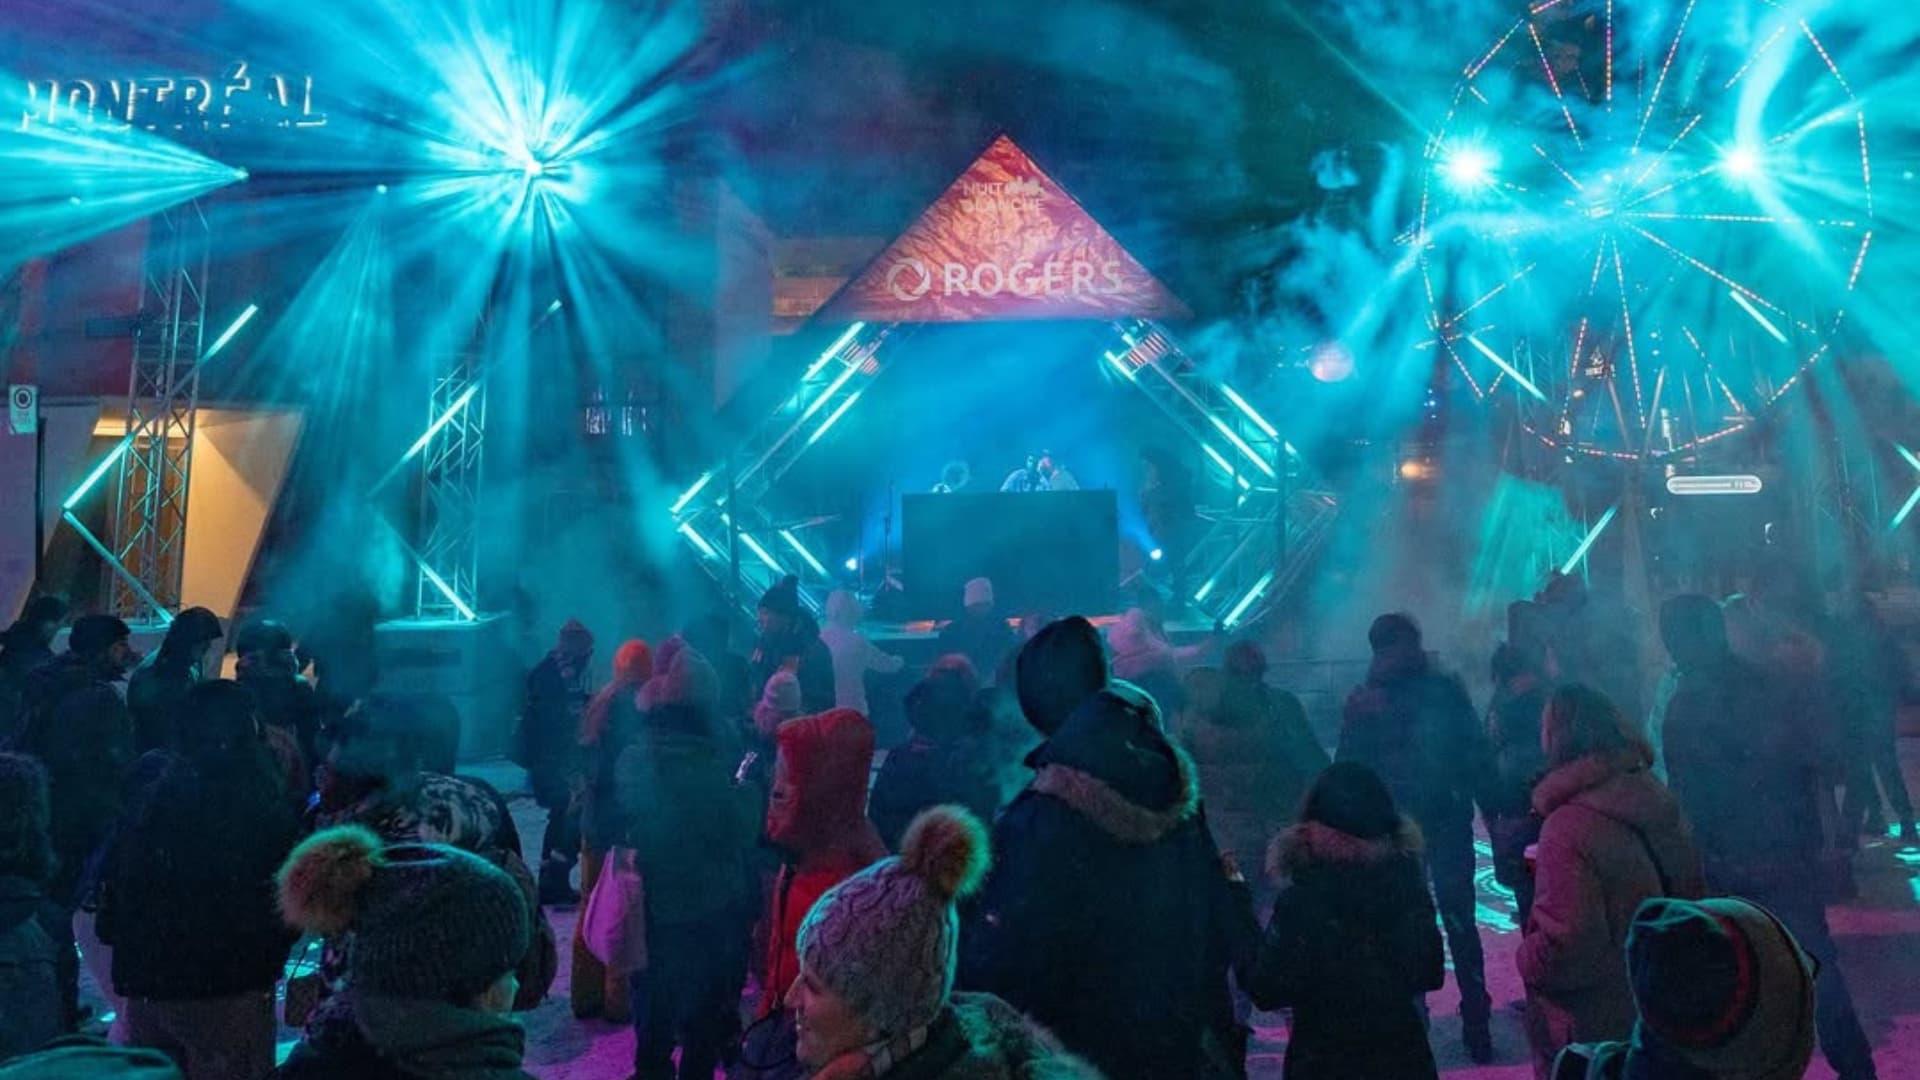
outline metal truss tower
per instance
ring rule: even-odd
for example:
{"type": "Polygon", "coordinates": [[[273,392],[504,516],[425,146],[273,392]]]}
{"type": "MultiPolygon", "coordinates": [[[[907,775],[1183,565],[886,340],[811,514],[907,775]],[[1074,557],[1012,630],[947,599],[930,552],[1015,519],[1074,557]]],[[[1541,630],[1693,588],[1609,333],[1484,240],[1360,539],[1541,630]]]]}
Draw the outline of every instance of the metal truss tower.
{"type": "Polygon", "coordinates": [[[110,610],[123,618],[164,621],[180,604],[194,435],[207,302],[210,228],[197,200],[162,211],[150,220],[138,332],[135,339],[126,409],[125,449],[121,459],[111,534],[111,561],[106,574],[110,610]]]}
{"type": "Polygon", "coordinates": [[[434,378],[428,401],[429,424],[418,450],[422,468],[419,506],[415,617],[422,620],[474,620],[479,607],[477,518],[481,503],[486,416],[484,372],[479,356],[467,352],[445,360],[434,378]]]}

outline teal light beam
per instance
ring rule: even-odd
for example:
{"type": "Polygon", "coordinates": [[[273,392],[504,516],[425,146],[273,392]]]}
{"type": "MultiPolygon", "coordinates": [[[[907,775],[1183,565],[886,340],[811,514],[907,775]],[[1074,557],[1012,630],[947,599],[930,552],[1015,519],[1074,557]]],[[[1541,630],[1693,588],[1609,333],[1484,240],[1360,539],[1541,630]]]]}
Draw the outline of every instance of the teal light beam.
{"type": "Polygon", "coordinates": [[[63,512],[70,511],[83,500],[90,491],[111,469],[132,445],[136,433],[130,431],[98,465],[85,477],[81,483],[62,503],[63,512]]]}
{"type": "Polygon", "coordinates": [[[1571,574],[1583,561],[1599,537],[1610,524],[1617,514],[1618,504],[1608,509],[1595,524],[1561,569],[1563,575],[1571,574]]]}
{"type": "Polygon", "coordinates": [[[1517,384],[1538,400],[1546,401],[1547,397],[1534,383],[1523,375],[1508,361],[1497,352],[1481,341],[1477,336],[1469,334],[1466,340],[1504,372],[1515,380],[1517,384]]]}
{"type": "Polygon", "coordinates": [[[250,303],[216,340],[201,358],[202,363],[209,361],[222,351],[259,312],[258,304],[250,303]]]}

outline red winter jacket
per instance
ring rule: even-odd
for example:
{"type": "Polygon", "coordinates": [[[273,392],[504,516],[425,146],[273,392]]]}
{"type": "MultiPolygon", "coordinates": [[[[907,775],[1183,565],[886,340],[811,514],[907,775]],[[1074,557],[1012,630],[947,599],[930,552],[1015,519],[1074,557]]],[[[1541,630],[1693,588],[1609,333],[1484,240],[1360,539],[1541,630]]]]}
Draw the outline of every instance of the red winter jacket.
{"type": "Polygon", "coordinates": [[[781,871],[771,900],[767,995],[762,1003],[762,1015],[775,1010],[798,975],[797,933],[811,907],[826,891],[888,854],[866,811],[867,784],[874,752],[874,732],[867,718],[852,709],[835,709],[821,714],[788,720],[776,731],[777,753],[774,782],[766,819],[767,839],[785,851],[788,861],[781,871]]]}

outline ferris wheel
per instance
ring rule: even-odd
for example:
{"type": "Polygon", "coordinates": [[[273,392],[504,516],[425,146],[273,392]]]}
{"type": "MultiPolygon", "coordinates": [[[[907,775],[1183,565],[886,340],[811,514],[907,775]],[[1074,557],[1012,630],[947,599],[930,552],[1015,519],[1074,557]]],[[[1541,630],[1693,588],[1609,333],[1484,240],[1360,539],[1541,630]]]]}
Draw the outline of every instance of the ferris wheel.
{"type": "Polygon", "coordinates": [[[1539,0],[1467,64],[1443,122],[1427,141],[1418,223],[1413,236],[1428,309],[1425,348],[1441,352],[1478,399],[1509,402],[1526,432],[1567,454],[1632,461],[1679,456],[1741,431],[1801,383],[1830,351],[1873,247],[1874,212],[1867,112],[1818,26],[1774,0],[1539,0]]]}

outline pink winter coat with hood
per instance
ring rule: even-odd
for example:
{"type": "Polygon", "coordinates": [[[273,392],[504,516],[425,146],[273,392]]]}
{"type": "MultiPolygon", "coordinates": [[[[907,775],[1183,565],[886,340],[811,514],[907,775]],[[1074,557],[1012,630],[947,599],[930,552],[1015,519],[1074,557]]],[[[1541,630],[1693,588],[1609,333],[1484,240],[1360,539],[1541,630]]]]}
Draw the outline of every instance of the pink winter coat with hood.
{"type": "Polygon", "coordinates": [[[1691,899],[1705,895],[1705,883],[1690,829],[1674,796],[1650,773],[1650,762],[1641,748],[1585,755],[1549,771],[1533,788],[1533,806],[1544,820],[1536,860],[1536,899],[1516,961],[1528,993],[1528,1026],[1540,1076],[1559,1048],[1571,1043],[1630,1037],[1637,1016],[1626,969],[1624,947],[1633,916],[1643,900],[1660,895],[1691,899]]]}

